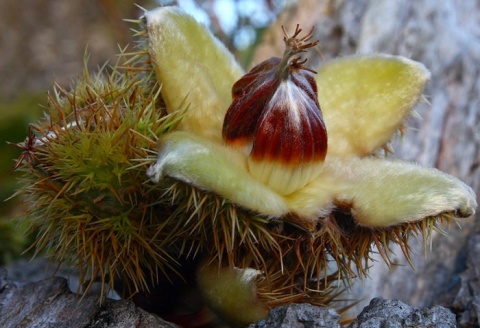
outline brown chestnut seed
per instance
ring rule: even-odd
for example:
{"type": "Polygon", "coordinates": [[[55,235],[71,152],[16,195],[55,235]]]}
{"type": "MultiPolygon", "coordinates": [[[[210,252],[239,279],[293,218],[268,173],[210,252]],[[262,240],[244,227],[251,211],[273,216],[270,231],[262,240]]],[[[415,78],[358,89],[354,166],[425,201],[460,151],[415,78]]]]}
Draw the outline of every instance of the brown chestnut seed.
{"type": "Polygon", "coordinates": [[[303,37],[298,37],[302,30],[297,26],[295,32],[290,38],[283,28],[286,49],[282,58],[273,57],[257,65],[248,73],[235,83],[232,89],[233,101],[226,114],[223,127],[223,139],[231,146],[240,148],[249,155],[249,169],[252,174],[281,194],[288,194],[303,186],[317,176],[321,171],[321,167],[327,151],[327,133],[317,96],[317,87],[314,77],[315,71],[304,66],[306,59],[303,60],[297,55],[316,45],[318,41],[309,42],[312,36],[313,29],[303,37]]]}

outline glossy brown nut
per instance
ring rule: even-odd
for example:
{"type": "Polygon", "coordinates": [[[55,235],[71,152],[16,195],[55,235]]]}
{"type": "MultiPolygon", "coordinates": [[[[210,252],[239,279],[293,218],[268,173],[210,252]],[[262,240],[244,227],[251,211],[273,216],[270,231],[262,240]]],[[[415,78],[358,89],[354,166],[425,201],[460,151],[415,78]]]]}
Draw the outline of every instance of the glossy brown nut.
{"type": "Polygon", "coordinates": [[[303,66],[306,60],[302,61],[296,55],[317,44],[317,42],[308,42],[312,32],[301,38],[297,37],[301,31],[298,27],[292,37],[285,36],[286,49],[283,58],[273,57],[259,64],[235,83],[232,89],[233,101],[226,114],[223,127],[223,137],[227,144],[243,148],[255,160],[277,161],[283,164],[296,165],[313,161],[323,161],[327,151],[327,133],[317,96],[317,89],[313,74],[315,72],[303,66]]]}

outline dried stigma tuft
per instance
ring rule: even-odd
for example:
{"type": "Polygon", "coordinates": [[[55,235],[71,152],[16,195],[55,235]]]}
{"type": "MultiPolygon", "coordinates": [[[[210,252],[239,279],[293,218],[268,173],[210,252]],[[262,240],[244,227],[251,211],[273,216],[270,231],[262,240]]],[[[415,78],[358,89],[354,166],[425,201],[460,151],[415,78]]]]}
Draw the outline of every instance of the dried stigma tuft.
{"type": "Polygon", "coordinates": [[[280,194],[286,195],[298,190],[320,174],[327,151],[327,133],[318,101],[316,82],[314,78],[314,71],[304,66],[305,60],[297,55],[316,45],[318,41],[309,42],[312,36],[313,29],[303,37],[298,36],[302,31],[297,24],[295,32],[290,38],[283,29],[286,48],[283,58],[273,57],[259,64],[235,83],[232,89],[233,101],[226,114],[223,127],[223,138],[228,145],[241,149],[249,155],[248,162],[249,173],[280,194]]]}

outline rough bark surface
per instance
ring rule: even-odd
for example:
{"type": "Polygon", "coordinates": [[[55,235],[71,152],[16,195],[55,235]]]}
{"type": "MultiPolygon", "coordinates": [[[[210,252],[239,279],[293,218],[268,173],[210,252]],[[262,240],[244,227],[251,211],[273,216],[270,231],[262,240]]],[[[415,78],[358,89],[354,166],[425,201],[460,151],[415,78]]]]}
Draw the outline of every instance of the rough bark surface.
{"type": "Polygon", "coordinates": [[[455,298],[453,305],[453,310],[457,313],[458,319],[458,323],[460,327],[469,328],[480,327],[480,244],[480,235],[475,235],[469,238],[468,247],[467,268],[461,275],[461,286],[455,298]]]}
{"type": "MultiPolygon", "coordinates": [[[[165,321],[135,306],[132,302],[124,300],[113,300],[107,299],[101,306],[98,302],[98,295],[87,295],[81,298],[70,291],[67,279],[60,277],[48,278],[33,282],[16,282],[7,278],[7,269],[3,268],[0,271],[0,327],[10,328],[17,327],[96,328],[128,328],[132,327],[167,328],[175,328],[179,326],[165,321]]],[[[434,327],[445,328],[456,327],[456,319],[454,314],[449,310],[440,306],[424,309],[413,307],[399,301],[374,298],[348,328],[365,328],[388,327],[402,328],[413,327],[421,328],[434,327]]],[[[307,304],[293,304],[276,308],[270,312],[267,318],[249,326],[249,328],[340,328],[340,315],[334,310],[330,308],[322,308],[307,304]]],[[[471,294],[467,291],[458,302],[468,314],[463,322],[472,322],[470,315],[477,310],[472,308],[472,304],[479,304],[477,299],[471,300],[471,294]]],[[[23,263],[17,263],[12,268],[14,275],[17,270],[29,264],[23,263]]],[[[29,267],[45,266],[44,261],[34,261],[29,267]]],[[[474,325],[464,325],[464,327],[477,327],[474,325]]],[[[28,277],[22,274],[19,279],[28,277]]]]}
{"type": "Polygon", "coordinates": [[[309,328],[313,327],[332,328],[340,328],[340,315],[335,310],[328,308],[322,308],[308,304],[291,304],[289,305],[276,308],[270,311],[268,318],[251,325],[247,328],[309,328]]]}
{"type": "Polygon", "coordinates": [[[58,328],[123,328],[140,327],[163,328],[174,328],[179,326],[167,322],[135,306],[132,302],[124,300],[116,301],[107,299],[102,305],[98,304],[98,295],[87,295],[81,298],[70,291],[67,279],[60,277],[56,277],[35,282],[17,282],[7,279],[7,269],[0,269],[0,327],[13,328],[53,327],[58,328]]]}
{"type": "Polygon", "coordinates": [[[440,306],[436,306],[426,309],[421,309],[410,306],[402,302],[395,300],[389,300],[375,298],[370,303],[360,314],[354,322],[348,328],[366,328],[389,327],[394,328],[406,327],[427,328],[431,327],[444,328],[453,328],[457,327],[455,315],[449,310],[440,306]]]}
{"type": "MultiPolygon", "coordinates": [[[[327,1],[301,0],[296,7],[283,14],[276,26],[265,34],[265,44],[257,51],[254,63],[282,52],[281,24],[291,28],[299,22],[307,29],[315,25],[315,37],[320,40],[321,53],[325,59],[356,53],[385,53],[405,56],[425,64],[433,75],[425,90],[425,101],[419,104],[416,109],[422,119],[412,117],[404,137],[394,143],[395,156],[427,166],[434,166],[463,180],[480,195],[480,22],[478,14],[480,6],[479,0],[456,1],[452,0],[440,1],[432,0],[410,1],[358,0],[335,0],[327,1]]],[[[370,278],[355,285],[349,296],[363,300],[351,312],[357,314],[374,297],[399,299],[415,306],[428,307],[437,304],[452,306],[456,291],[460,286],[459,274],[465,269],[465,251],[475,245],[467,245],[468,237],[479,231],[480,221],[477,217],[460,221],[461,229],[455,225],[448,229],[448,236],[435,235],[430,249],[429,244],[425,258],[422,240],[411,240],[416,253],[412,258],[415,272],[407,263],[400,250],[395,248],[398,265],[389,269],[379,256],[370,273],[370,278]]],[[[312,54],[311,63],[318,62],[318,55],[312,54]]]]}

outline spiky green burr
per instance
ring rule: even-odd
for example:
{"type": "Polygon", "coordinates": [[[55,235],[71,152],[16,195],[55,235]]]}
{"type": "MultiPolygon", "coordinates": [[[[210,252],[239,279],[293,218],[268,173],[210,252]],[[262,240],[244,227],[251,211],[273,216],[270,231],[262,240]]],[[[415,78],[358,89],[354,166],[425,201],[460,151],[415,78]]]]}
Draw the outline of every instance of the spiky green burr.
{"type": "Polygon", "coordinates": [[[178,115],[165,115],[159,93],[160,88],[148,63],[148,53],[140,47],[133,55],[122,53],[118,62],[112,67],[105,67],[97,74],[91,75],[85,70],[80,78],[75,81],[69,91],[57,86],[49,96],[44,120],[30,126],[31,134],[22,145],[24,152],[17,164],[22,172],[23,187],[17,193],[24,200],[27,218],[35,229],[37,237],[34,247],[39,251],[47,249],[56,261],[68,263],[78,267],[81,281],[86,289],[95,281],[100,280],[104,287],[111,286],[117,277],[124,277],[135,291],[147,288],[147,275],[151,272],[168,271],[175,267],[175,257],[167,250],[171,239],[161,218],[170,214],[155,205],[162,197],[162,190],[153,190],[145,183],[143,161],[156,146],[155,137],[174,128],[179,119],[178,115]]]}

